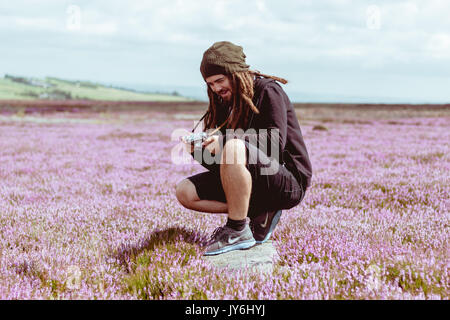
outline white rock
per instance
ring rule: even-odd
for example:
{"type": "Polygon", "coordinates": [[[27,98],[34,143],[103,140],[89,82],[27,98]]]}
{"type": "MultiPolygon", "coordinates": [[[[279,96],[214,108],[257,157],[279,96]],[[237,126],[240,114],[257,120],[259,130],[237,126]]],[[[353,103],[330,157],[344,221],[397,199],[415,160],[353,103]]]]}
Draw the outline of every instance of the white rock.
{"type": "Polygon", "coordinates": [[[243,250],[236,250],[213,256],[203,256],[204,260],[209,262],[217,268],[222,269],[244,270],[256,272],[272,273],[274,264],[278,261],[279,256],[271,240],[270,240],[263,244],[257,245],[249,249],[243,250]]]}

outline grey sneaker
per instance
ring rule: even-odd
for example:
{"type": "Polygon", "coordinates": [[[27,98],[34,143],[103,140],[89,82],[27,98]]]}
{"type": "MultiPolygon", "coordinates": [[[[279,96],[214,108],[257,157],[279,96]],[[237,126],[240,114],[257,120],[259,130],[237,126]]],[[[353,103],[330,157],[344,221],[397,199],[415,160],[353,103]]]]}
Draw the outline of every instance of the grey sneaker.
{"type": "Polygon", "coordinates": [[[237,231],[226,226],[216,228],[212,235],[210,240],[208,243],[206,252],[203,254],[206,256],[219,254],[234,250],[247,249],[255,245],[255,240],[251,231],[248,223],[242,231],[237,231]]]}
{"type": "Polygon", "coordinates": [[[277,210],[275,211],[270,211],[256,217],[250,220],[250,227],[253,233],[254,239],[256,240],[256,244],[261,244],[267,242],[270,238],[276,226],[280,219],[283,210],[277,210]]]}

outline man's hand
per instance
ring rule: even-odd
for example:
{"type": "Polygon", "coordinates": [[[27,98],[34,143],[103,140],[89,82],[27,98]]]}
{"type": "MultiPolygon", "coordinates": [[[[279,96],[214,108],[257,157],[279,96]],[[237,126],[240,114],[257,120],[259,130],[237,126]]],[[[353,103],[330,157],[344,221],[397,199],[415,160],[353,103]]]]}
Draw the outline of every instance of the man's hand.
{"type": "Polygon", "coordinates": [[[205,149],[209,150],[212,155],[216,155],[215,154],[220,152],[221,148],[219,141],[219,136],[217,135],[213,135],[209,137],[201,144],[205,147],[205,149]]]}
{"type": "Polygon", "coordinates": [[[184,142],[185,150],[185,151],[189,153],[193,153],[194,151],[194,146],[193,144],[184,142]]]}

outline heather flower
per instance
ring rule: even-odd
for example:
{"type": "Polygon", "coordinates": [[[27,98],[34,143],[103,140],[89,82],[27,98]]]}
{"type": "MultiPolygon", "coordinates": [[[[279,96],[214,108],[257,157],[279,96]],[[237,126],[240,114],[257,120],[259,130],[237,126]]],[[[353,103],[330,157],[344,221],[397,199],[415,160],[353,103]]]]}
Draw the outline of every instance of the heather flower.
{"type": "Polygon", "coordinates": [[[450,147],[449,118],[400,118],[390,121],[377,118],[367,121],[327,121],[325,130],[314,130],[322,122],[315,118],[300,123],[314,169],[312,184],[302,204],[284,212],[272,240],[280,256],[271,275],[245,271],[217,270],[202,259],[205,241],[216,227],[224,223],[225,217],[191,211],[181,206],[175,198],[175,185],[185,177],[206,170],[198,163],[173,164],[169,153],[177,142],[171,140],[172,132],[180,128],[191,129],[192,122],[178,119],[169,113],[157,112],[94,114],[81,111],[73,114],[1,115],[0,124],[0,299],[449,299],[449,269],[450,147]]]}

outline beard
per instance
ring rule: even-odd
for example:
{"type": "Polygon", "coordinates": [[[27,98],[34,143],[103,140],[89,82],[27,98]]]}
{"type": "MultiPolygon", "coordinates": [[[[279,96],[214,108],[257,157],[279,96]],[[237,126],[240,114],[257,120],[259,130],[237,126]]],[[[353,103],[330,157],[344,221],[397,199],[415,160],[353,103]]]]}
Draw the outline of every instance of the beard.
{"type": "Polygon", "coordinates": [[[233,99],[233,95],[231,95],[226,99],[224,98],[220,95],[218,95],[218,101],[219,101],[221,105],[228,107],[230,107],[232,105],[233,99]]]}

